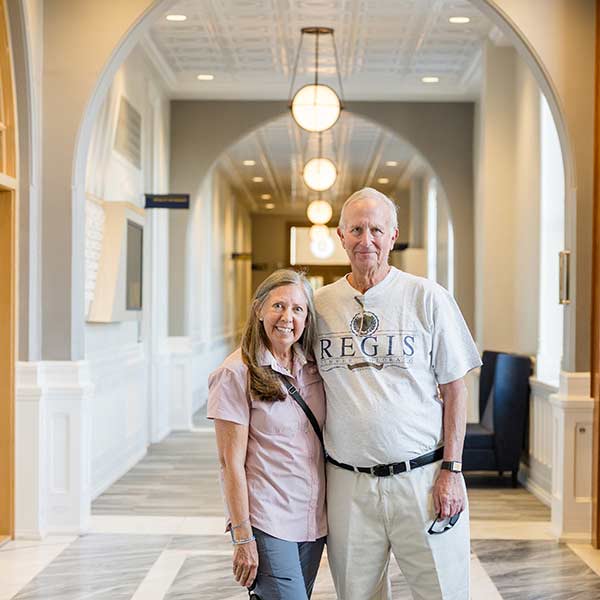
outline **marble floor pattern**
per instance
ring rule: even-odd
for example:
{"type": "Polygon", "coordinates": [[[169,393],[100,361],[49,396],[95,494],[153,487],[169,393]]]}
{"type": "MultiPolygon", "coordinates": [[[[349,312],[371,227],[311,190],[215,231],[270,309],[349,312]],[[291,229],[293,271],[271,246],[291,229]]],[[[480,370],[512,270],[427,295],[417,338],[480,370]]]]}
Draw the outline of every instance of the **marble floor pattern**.
{"type": "MultiPolygon", "coordinates": [[[[50,536],[41,542],[17,540],[0,547],[0,600],[202,600],[247,600],[247,593],[236,585],[231,575],[231,546],[225,533],[217,471],[214,435],[201,412],[195,416],[193,431],[172,434],[161,443],[150,447],[147,456],[94,502],[90,532],[80,537],[50,536]]],[[[472,549],[471,566],[472,600],[600,600],[600,553],[587,545],[561,545],[552,540],[549,509],[521,487],[513,490],[509,480],[475,474],[467,477],[471,513],[472,549]]],[[[336,600],[325,554],[313,594],[313,600],[336,600]]],[[[391,563],[390,572],[394,600],[409,600],[411,596],[404,578],[395,564],[391,563]]]]}

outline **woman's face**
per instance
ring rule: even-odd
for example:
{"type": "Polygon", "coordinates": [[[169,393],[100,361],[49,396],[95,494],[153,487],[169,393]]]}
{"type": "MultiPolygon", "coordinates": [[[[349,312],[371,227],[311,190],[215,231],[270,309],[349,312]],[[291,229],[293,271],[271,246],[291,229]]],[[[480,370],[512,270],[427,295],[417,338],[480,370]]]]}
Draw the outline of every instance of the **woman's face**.
{"type": "Polygon", "coordinates": [[[300,285],[290,284],[273,289],[267,297],[259,313],[259,317],[263,323],[264,329],[269,340],[271,350],[277,353],[286,352],[301,336],[304,330],[308,313],[307,304],[305,294],[300,285]]]}

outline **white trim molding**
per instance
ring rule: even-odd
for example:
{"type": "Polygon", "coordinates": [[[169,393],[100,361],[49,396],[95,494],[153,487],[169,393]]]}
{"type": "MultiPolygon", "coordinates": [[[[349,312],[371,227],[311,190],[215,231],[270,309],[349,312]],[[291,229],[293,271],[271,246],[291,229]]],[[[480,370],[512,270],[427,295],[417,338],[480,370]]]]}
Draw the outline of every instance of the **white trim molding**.
{"type": "Polygon", "coordinates": [[[552,503],[552,488],[553,432],[553,406],[550,400],[551,396],[556,395],[559,390],[555,387],[531,377],[530,382],[531,392],[529,408],[529,452],[526,466],[522,463],[519,478],[525,487],[541,501],[549,507],[552,503]]]}
{"type": "Polygon", "coordinates": [[[91,510],[90,461],[90,406],[94,390],[87,361],[47,361],[34,363],[18,363],[16,371],[16,409],[17,425],[16,448],[16,537],[40,539],[47,533],[80,534],[89,529],[91,510]]]}
{"type": "Polygon", "coordinates": [[[170,388],[170,426],[172,430],[191,430],[193,425],[193,379],[192,375],[193,357],[193,345],[190,337],[168,337],[168,343],[171,367],[170,388]]]}
{"type": "Polygon", "coordinates": [[[592,501],[591,494],[593,421],[594,400],[590,396],[590,373],[562,372],[558,393],[549,396],[552,407],[553,428],[552,489],[552,532],[560,542],[582,542],[589,543],[591,536],[592,501]]]}

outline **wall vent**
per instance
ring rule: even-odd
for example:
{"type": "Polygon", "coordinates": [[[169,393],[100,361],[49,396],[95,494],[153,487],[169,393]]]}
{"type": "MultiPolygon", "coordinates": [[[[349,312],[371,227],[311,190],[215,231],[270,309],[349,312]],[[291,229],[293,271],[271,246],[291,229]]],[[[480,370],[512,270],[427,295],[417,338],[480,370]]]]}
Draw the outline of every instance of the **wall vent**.
{"type": "Polygon", "coordinates": [[[116,151],[137,168],[141,170],[141,115],[123,96],[120,102],[117,126],[114,147],[116,151]]]}

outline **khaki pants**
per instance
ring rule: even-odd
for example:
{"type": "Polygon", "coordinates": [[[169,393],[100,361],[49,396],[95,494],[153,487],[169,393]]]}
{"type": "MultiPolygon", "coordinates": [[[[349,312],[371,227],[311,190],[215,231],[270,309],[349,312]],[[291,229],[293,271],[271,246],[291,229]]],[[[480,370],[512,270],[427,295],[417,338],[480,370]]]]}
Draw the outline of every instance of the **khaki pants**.
{"type": "Polygon", "coordinates": [[[328,554],[331,571],[339,600],[390,600],[391,596],[387,572],[391,550],[410,587],[414,600],[469,600],[470,541],[468,507],[462,514],[454,527],[440,536],[426,533],[435,516],[431,492],[441,465],[439,461],[410,472],[388,477],[378,477],[349,471],[327,464],[328,554]]]}

